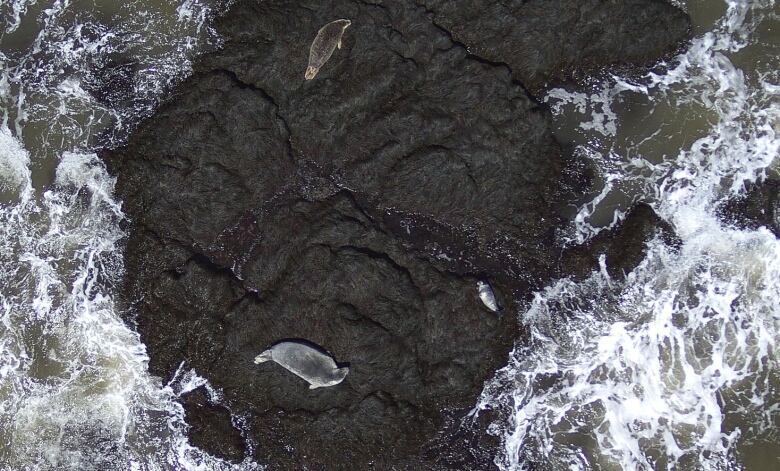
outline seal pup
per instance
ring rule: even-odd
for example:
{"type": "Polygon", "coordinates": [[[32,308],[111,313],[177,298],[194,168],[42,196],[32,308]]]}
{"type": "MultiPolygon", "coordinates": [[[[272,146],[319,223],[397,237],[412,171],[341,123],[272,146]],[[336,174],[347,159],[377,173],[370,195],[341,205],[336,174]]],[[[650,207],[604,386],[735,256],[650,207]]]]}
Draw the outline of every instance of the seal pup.
{"type": "Polygon", "coordinates": [[[489,283],[485,281],[478,280],[476,285],[479,298],[485,306],[493,312],[499,312],[502,308],[499,304],[496,298],[493,290],[489,283]]]}
{"type": "Polygon", "coordinates": [[[311,45],[310,50],[308,66],[305,72],[305,79],[310,80],[314,78],[322,66],[329,60],[336,48],[341,48],[341,42],[345,29],[351,25],[351,21],[346,19],[338,19],[327,24],[320,29],[317,34],[311,45]]]}
{"type": "Polygon", "coordinates": [[[331,356],[322,350],[303,342],[289,341],[283,341],[274,345],[254,358],[254,363],[259,364],[272,360],[309,383],[309,389],[333,386],[343,381],[349,371],[349,367],[339,367],[331,356]]]}

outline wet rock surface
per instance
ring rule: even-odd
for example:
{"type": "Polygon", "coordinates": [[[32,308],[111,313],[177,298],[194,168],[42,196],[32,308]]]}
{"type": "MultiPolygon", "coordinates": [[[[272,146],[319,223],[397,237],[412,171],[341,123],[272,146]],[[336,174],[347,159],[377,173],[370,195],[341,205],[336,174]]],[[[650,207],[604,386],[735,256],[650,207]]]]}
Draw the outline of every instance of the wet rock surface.
{"type": "MultiPolygon", "coordinates": [[[[136,315],[133,320],[150,352],[150,371],[168,380],[183,361],[221,391],[231,411],[247,418],[244,433],[253,445],[252,458],[275,469],[491,469],[498,440],[484,432],[490,421],[465,419],[484,383],[503,364],[514,341],[523,337],[514,314],[529,294],[563,273],[556,233],[566,222],[561,212],[574,190],[570,168],[551,132],[550,117],[517,80],[523,74],[470,53],[433,19],[473,8],[467,5],[419,5],[409,1],[377,2],[238,1],[216,24],[226,42],[222,50],[202,58],[194,73],[124,147],[103,155],[118,178],[117,191],[132,224],[126,252],[126,293],[136,315]],[[252,359],[278,340],[298,338],[321,345],[351,368],[348,377],[337,386],[309,390],[305,381],[280,368],[259,368],[252,359]],[[309,45],[321,26],[339,17],[352,20],[341,45],[312,81],[304,81],[309,45]],[[489,279],[506,315],[490,312],[477,297],[476,280],[489,279]]],[[[211,453],[238,460],[234,434],[223,434],[224,413],[204,413],[203,397],[184,400],[194,421],[192,440],[211,453]]],[[[641,9],[642,29],[678,13],[651,0],[624,2],[626,15],[608,19],[621,26],[609,36],[624,43],[635,41],[628,29],[641,9]]],[[[647,51],[669,50],[685,37],[686,27],[675,34],[644,35],[647,51]]],[[[556,8],[532,10],[539,16],[533,44],[546,44],[554,33],[542,27],[561,14],[556,8]]],[[[596,65],[603,56],[577,56],[577,46],[559,51],[567,64],[596,65]]],[[[529,77],[552,77],[565,73],[559,61],[548,61],[529,77]]],[[[532,20],[518,13],[493,25],[508,32],[532,20]]],[[[635,60],[621,49],[604,49],[604,63],[635,60]]],[[[502,38],[482,39],[498,48],[502,38]]]]}
{"type": "Polygon", "coordinates": [[[219,404],[215,404],[209,397],[204,387],[200,387],[184,395],[182,403],[185,411],[185,419],[190,428],[189,433],[189,439],[193,446],[205,448],[231,462],[240,462],[245,457],[244,440],[239,431],[232,424],[230,411],[219,404]],[[216,441],[215,437],[220,437],[216,441]]]}
{"type": "Polygon", "coordinates": [[[689,34],[690,22],[684,13],[663,0],[627,0],[619,1],[585,0],[575,2],[567,0],[514,0],[498,2],[476,2],[469,0],[423,0],[424,4],[434,13],[434,21],[452,34],[455,40],[467,46],[472,54],[493,62],[506,64],[512,69],[513,76],[532,91],[539,91],[549,84],[594,71],[607,65],[648,64],[669,53],[679,46],[679,40],[689,34]]]}
{"type": "Polygon", "coordinates": [[[569,275],[576,279],[582,279],[591,274],[595,267],[599,266],[602,255],[607,273],[612,279],[622,279],[645,258],[648,240],[657,235],[661,237],[664,243],[672,247],[679,247],[681,242],[671,226],[657,215],[651,207],[644,203],[637,203],[632,207],[623,220],[614,227],[601,232],[582,245],[569,248],[564,250],[562,260],[562,273],[569,275]]]}
{"type": "Polygon", "coordinates": [[[749,185],[744,195],[733,199],[719,209],[719,214],[726,223],[742,228],[756,229],[760,227],[764,227],[771,231],[776,237],[780,237],[780,179],[774,178],[768,178],[760,182],[749,185]]]}

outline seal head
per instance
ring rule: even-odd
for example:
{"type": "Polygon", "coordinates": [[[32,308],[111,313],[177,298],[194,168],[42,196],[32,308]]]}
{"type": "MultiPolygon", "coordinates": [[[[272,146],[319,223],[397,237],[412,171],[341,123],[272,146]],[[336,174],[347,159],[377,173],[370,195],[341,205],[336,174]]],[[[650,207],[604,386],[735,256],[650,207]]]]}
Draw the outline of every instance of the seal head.
{"type": "Polygon", "coordinates": [[[269,361],[273,361],[309,383],[309,389],[334,386],[342,382],[349,372],[349,367],[345,366],[339,367],[329,354],[318,346],[302,341],[281,341],[255,357],[254,362],[258,364],[269,361]]]}
{"type": "Polygon", "coordinates": [[[305,74],[305,79],[310,80],[314,78],[322,66],[329,60],[336,48],[341,48],[341,40],[345,30],[351,25],[351,21],[346,19],[340,19],[331,22],[322,27],[318,32],[310,47],[309,61],[305,74]]]}

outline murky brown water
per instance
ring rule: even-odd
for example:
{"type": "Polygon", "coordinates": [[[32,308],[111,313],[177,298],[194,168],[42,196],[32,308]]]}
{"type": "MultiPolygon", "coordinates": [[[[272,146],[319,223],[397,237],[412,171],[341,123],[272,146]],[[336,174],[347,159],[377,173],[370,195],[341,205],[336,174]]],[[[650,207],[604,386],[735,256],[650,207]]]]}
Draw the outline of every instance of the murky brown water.
{"type": "Polygon", "coordinates": [[[209,8],[201,0],[163,1],[16,0],[0,3],[0,106],[4,124],[0,126],[0,469],[80,470],[197,468],[225,469],[230,467],[187,445],[181,408],[173,400],[186,384],[164,385],[147,374],[145,349],[134,332],[125,325],[114,304],[114,288],[122,275],[121,239],[121,203],[113,200],[113,181],[93,151],[111,140],[121,140],[138,120],[150,113],[167,88],[188,74],[189,60],[198,52],[214,46],[217,39],[209,28],[209,8]],[[92,91],[101,68],[131,63],[129,99],[99,102],[92,91]]]}
{"type": "Polygon", "coordinates": [[[503,469],[524,469],[528,462],[545,469],[732,469],[761,470],[780,469],[780,395],[776,343],[780,335],[780,242],[766,230],[740,231],[723,225],[714,215],[719,204],[780,161],[780,69],[779,10],[773,1],[743,1],[691,0],[683,4],[693,19],[695,37],[689,51],[666,66],[668,72],[595,84],[587,90],[552,90],[546,99],[553,109],[559,140],[576,146],[578,155],[598,168],[602,180],[592,195],[594,202],[581,207],[573,238],[580,241],[613,222],[616,211],[626,212],[636,200],[648,201],[676,230],[684,243],[678,252],[653,241],[647,259],[623,284],[599,274],[580,284],[563,281],[542,292],[521,319],[535,335],[531,347],[519,349],[486,390],[480,407],[501,409],[506,417],[494,425],[505,446],[498,460],[503,469]]]}

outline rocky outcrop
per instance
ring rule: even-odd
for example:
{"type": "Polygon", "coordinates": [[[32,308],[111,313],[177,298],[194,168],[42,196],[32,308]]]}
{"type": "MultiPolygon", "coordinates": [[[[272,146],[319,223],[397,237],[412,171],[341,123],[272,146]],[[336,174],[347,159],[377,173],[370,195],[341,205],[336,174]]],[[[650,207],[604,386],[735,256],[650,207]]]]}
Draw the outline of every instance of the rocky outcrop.
{"type": "Polygon", "coordinates": [[[718,211],[722,219],[729,224],[742,228],[756,229],[760,227],[767,227],[776,237],[780,237],[780,179],[774,178],[767,178],[762,181],[748,185],[744,194],[727,201],[718,211]]]}
{"type": "MultiPolygon", "coordinates": [[[[484,383],[504,361],[519,333],[514,312],[530,293],[561,274],[555,232],[566,222],[560,210],[581,188],[552,134],[549,115],[527,92],[512,69],[473,54],[439,23],[436,4],[423,6],[410,2],[296,2],[292,1],[238,1],[216,24],[226,41],[223,50],[202,58],[193,76],[135,133],[125,147],[103,155],[118,178],[117,190],[133,225],[126,253],[126,291],[137,315],[134,321],[149,351],[151,372],[168,379],[183,361],[221,391],[231,411],[246,417],[244,435],[254,444],[252,458],[277,469],[491,469],[496,442],[484,432],[487,422],[465,419],[484,383]],[[337,386],[309,391],[304,381],[272,364],[254,365],[254,356],[281,339],[305,339],[323,347],[350,366],[349,376],[337,386]],[[353,20],[342,44],[313,81],[303,81],[310,42],[321,25],[339,17],[353,20]],[[489,279],[508,315],[499,316],[484,307],[476,295],[476,280],[489,279]]],[[[209,422],[209,414],[197,414],[196,442],[211,452],[234,459],[239,456],[209,422]]],[[[649,24],[679,13],[649,0],[629,2],[649,24]]],[[[647,51],[668,50],[686,36],[685,26],[670,35],[657,35],[647,51]]],[[[628,28],[638,20],[627,15],[610,19],[623,33],[609,33],[623,42],[633,41],[628,28]]],[[[577,57],[576,45],[562,52],[568,64],[593,65],[602,56],[577,57]]],[[[547,10],[535,8],[540,26],[560,15],[558,2],[547,10]]],[[[540,77],[560,76],[559,61],[539,65],[540,77]]],[[[526,14],[496,25],[509,30],[530,21],[526,14]]],[[[603,62],[634,60],[605,49],[603,62]]],[[[203,398],[185,399],[189,411],[203,410],[203,398]]],[[[538,27],[535,44],[547,44],[551,32],[538,27]]]]}
{"type": "Polygon", "coordinates": [[[221,405],[213,403],[204,387],[199,387],[184,396],[183,405],[185,412],[185,419],[190,428],[189,433],[189,439],[192,445],[206,449],[228,461],[239,462],[243,460],[245,452],[245,444],[240,432],[232,423],[230,411],[221,405]]]}
{"type": "Polygon", "coordinates": [[[433,13],[433,20],[449,33],[453,39],[467,46],[470,53],[489,61],[509,65],[514,77],[535,93],[542,90],[548,85],[596,71],[607,65],[614,66],[649,64],[672,52],[680,45],[679,40],[687,34],[690,27],[689,19],[683,12],[662,0],[628,0],[614,1],[592,0],[571,1],[567,0],[515,0],[496,2],[476,2],[472,0],[422,0],[433,13]]]}
{"type": "Polygon", "coordinates": [[[604,255],[604,262],[608,275],[614,279],[622,279],[645,258],[648,240],[658,234],[667,246],[679,248],[682,242],[669,224],[658,216],[650,206],[644,203],[636,203],[620,223],[610,229],[604,230],[580,246],[571,247],[564,250],[561,262],[563,273],[577,279],[582,279],[590,275],[599,262],[600,257],[604,255]]]}

